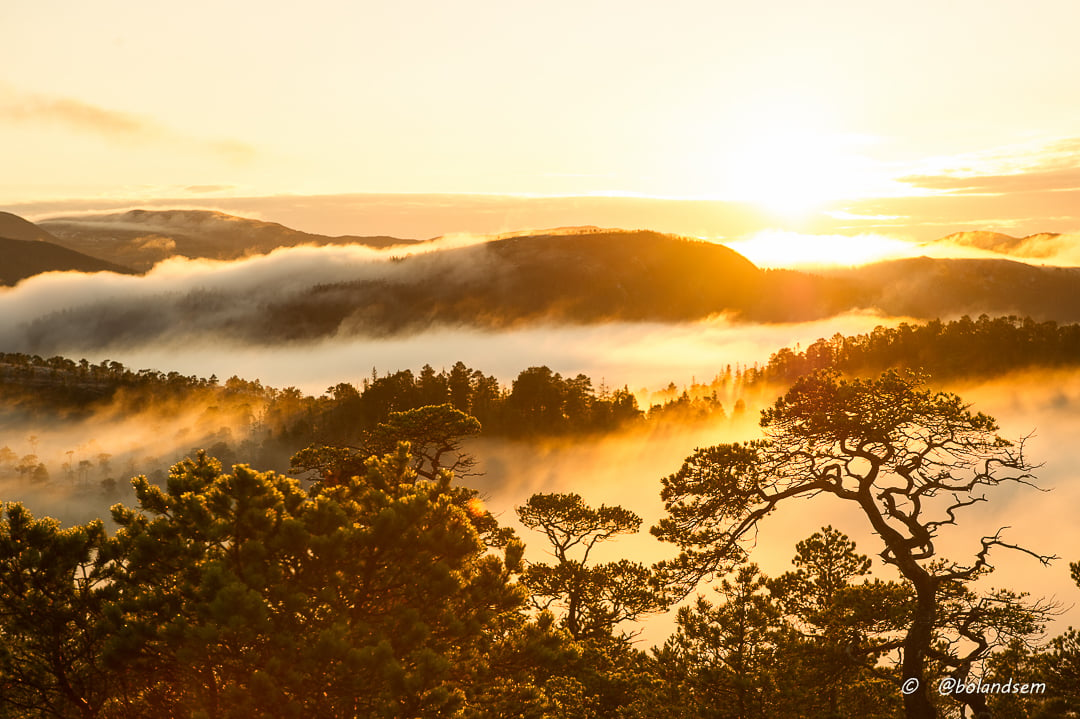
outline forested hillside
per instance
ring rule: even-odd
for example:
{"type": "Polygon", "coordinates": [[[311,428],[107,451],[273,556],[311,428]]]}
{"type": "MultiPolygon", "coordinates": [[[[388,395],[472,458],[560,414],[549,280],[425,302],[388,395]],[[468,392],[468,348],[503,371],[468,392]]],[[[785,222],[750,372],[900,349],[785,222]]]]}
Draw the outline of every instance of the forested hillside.
{"type": "Polygon", "coordinates": [[[1006,259],[935,259],[920,257],[871,264],[836,273],[836,278],[854,282],[859,306],[875,308],[889,315],[928,319],[966,314],[978,314],[1030,316],[1040,321],[1077,322],[1080,318],[1080,267],[1036,266],[1006,259]]]}
{"type": "Polygon", "coordinates": [[[984,314],[974,320],[967,316],[946,323],[937,319],[921,325],[903,323],[894,328],[878,327],[872,333],[846,337],[838,334],[829,339],[821,339],[801,351],[785,348],[774,354],[765,367],[750,373],[749,381],[789,384],[798,377],[819,369],[831,368],[850,375],[864,375],[876,373],[888,368],[922,368],[939,380],[983,378],[1018,370],[1074,367],[1080,363],[1080,325],[1043,322],[1012,316],[992,318],[984,314]]]}
{"type": "Polygon", "coordinates": [[[658,401],[647,403],[643,413],[631,389],[597,386],[589,376],[566,377],[543,366],[524,369],[508,387],[495,377],[461,363],[438,371],[426,364],[418,373],[403,369],[365,379],[360,386],[339,382],[316,399],[293,388],[277,389],[265,386],[258,380],[203,378],[153,370],[133,370],[109,359],[98,364],[59,357],[46,358],[18,353],[0,354],[0,395],[4,408],[36,415],[81,418],[111,406],[122,412],[137,412],[156,404],[179,403],[231,406],[240,404],[261,417],[260,422],[271,435],[342,440],[350,432],[382,422],[392,412],[445,403],[478,418],[487,434],[507,436],[552,435],[610,431],[648,415],[670,417],[680,407],[689,415],[707,416],[718,409],[716,403],[738,401],[741,391],[764,385],[782,387],[817,369],[833,369],[852,376],[874,374],[890,368],[921,368],[939,380],[984,378],[1019,370],[1078,366],[1080,362],[1080,327],[1011,317],[983,317],[876,328],[871,334],[823,338],[804,349],[782,348],[763,365],[718,368],[712,381],[642,392],[658,401]]]}

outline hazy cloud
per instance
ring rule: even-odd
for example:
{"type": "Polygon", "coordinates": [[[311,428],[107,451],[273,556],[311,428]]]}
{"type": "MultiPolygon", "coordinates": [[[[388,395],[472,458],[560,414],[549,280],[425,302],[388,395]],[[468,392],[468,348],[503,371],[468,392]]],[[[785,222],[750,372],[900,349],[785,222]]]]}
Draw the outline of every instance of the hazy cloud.
{"type": "Polygon", "coordinates": [[[0,86],[0,121],[29,124],[52,123],[80,133],[95,134],[117,143],[167,143],[214,156],[234,164],[243,164],[252,161],[258,154],[253,146],[235,139],[209,139],[185,135],[142,115],[109,109],[71,98],[20,92],[0,86]]]}
{"type": "Polygon", "coordinates": [[[845,231],[871,231],[908,237],[925,241],[937,240],[956,232],[975,231],[993,231],[1019,236],[1050,232],[1063,233],[1080,231],[1080,189],[1068,190],[1050,190],[1003,194],[945,193],[925,196],[870,199],[848,204],[847,210],[853,214],[872,215],[901,215],[903,219],[842,223],[845,231]]]}
{"type": "Polygon", "coordinates": [[[1067,138],[1050,143],[1013,146],[932,161],[937,166],[933,172],[911,174],[897,179],[918,188],[956,194],[1005,194],[1071,190],[1080,189],[1080,138],[1067,138]]]}
{"type": "Polygon", "coordinates": [[[148,120],[132,114],[109,110],[68,98],[60,98],[35,95],[25,95],[0,104],[0,118],[10,121],[33,123],[42,122],[55,122],[76,130],[92,132],[113,138],[128,139],[153,138],[161,135],[161,128],[148,120]]]}
{"type": "Polygon", "coordinates": [[[205,140],[200,142],[206,150],[234,164],[247,164],[256,159],[258,152],[252,145],[238,140],[226,139],[222,140],[205,140]]]}
{"type": "Polygon", "coordinates": [[[725,241],[743,239],[767,230],[817,235],[881,235],[920,242],[934,241],[959,231],[986,230],[1022,235],[1080,231],[1080,189],[1036,191],[1001,195],[944,192],[906,197],[872,198],[848,201],[797,222],[780,221],[749,205],[738,203],[622,197],[517,197],[511,196],[374,194],[216,197],[199,200],[195,193],[173,187],[167,197],[130,197],[54,200],[10,204],[5,209],[35,221],[62,213],[115,211],[139,208],[206,209],[276,222],[301,230],[329,235],[361,235],[424,239],[456,232],[496,233],[527,228],[586,225],[652,230],[725,241]]]}
{"type": "Polygon", "coordinates": [[[898,178],[903,182],[922,188],[961,194],[991,194],[1024,193],[1047,191],[1074,190],[1080,187],[1080,167],[1024,172],[1015,174],[959,176],[941,175],[917,175],[898,178]]]}
{"type": "Polygon", "coordinates": [[[203,194],[225,192],[237,189],[235,185],[209,184],[204,185],[191,185],[184,188],[184,191],[193,194],[203,194]]]}
{"type": "Polygon", "coordinates": [[[956,232],[989,231],[1021,236],[1039,233],[1063,233],[1080,231],[1080,138],[1065,138],[1050,142],[1042,141],[995,148],[986,151],[929,159],[898,181],[911,187],[911,195],[860,199],[828,211],[845,231],[880,232],[923,240],[936,240],[956,232]]]}
{"type": "MultiPolygon", "coordinates": [[[[735,237],[772,226],[767,213],[747,203],[626,197],[527,197],[506,195],[454,194],[384,194],[293,195],[217,197],[198,205],[191,192],[174,189],[169,197],[126,197],[36,201],[10,204],[4,209],[34,220],[61,213],[92,212],[141,208],[184,208],[217,210],[247,217],[256,217],[308,232],[330,235],[390,236],[423,239],[464,232],[489,234],[566,226],[588,226],[646,229],[696,237],[735,237]]],[[[822,226],[836,223],[823,217],[822,226]]]]}

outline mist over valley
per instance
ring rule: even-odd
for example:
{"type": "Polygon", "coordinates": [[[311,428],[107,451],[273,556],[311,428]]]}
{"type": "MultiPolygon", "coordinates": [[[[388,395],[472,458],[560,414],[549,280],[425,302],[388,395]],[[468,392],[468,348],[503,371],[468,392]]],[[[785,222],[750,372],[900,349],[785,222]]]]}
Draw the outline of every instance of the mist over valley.
{"type": "MultiPolygon", "coordinates": [[[[206,343],[264,347],[390,339],[399,343],[421,333],[481,333],[626,324],[688,324],[719,317],[743,326],[815,322],[858,314],[923,320],[984,314],[1025,316],[1068,323],[1080,319],[1080,269],[1035,265],[994,256],[983,244],[1002,252],[1051,243],[1055,257],[1066,260],[1075,245],[1065,236],[1044,235],[1014,242],[947,238],[936,244],[904,246],[913,254],[979,245],[980,257],[913,257],[816,270],[762,269],[724,245],[652,232],[581,228],[491,236],[448,236],[433,241],[384,247],[387,238],[318,237],[275,225],[215,213],[130,211],[122,214],[43,222],[69,238],[93,236],[93,243],[74,243],[85,249],[114,248],[103,254],[120,260],[134,233],[172,233],[168,242],[157,243],[158,259],[134,262],[144,271],[139,275],[63,273],[69,269],[106,270],[108,263],[77,265],[60,263],[17,273],[18,287],[0,291],[0,341],[9,349],[39,354],[116,354],[206,343]],[[44,269],[61,270],[27,277],[44,269]]],[[[26,260],[11,246],[9,267],[26,260]]],[[[813,245],[816,238],[795,236],[784,241],[813,245]]],[[[755,239],[735,244],[753,251],[755,239]]],[[[45,249],[47,241],[40,238],[29,247],[45,249]]],[[[1040,259],[1053,259],[1047,248],[1040,259]]]]}

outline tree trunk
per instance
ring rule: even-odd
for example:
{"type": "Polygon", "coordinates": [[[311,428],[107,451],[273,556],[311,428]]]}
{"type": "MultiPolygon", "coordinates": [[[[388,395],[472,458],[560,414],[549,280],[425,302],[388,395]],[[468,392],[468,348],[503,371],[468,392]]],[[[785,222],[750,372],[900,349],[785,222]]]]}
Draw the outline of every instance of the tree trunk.
{"type": "Polygon", "coordinates": [[[937,712],[930,698],[930,688],[927,684],[924,674],[927,653],[931,646],[936,610],[936,593],[933,582],[925,580],[915,582],[917,604],[913,622],[905,638],[903,645],[902,679],[904,691],[905,719],[937,719],[937,712]],[[913,691],[909,691],[911,685],[918,681],[913,691]]]}

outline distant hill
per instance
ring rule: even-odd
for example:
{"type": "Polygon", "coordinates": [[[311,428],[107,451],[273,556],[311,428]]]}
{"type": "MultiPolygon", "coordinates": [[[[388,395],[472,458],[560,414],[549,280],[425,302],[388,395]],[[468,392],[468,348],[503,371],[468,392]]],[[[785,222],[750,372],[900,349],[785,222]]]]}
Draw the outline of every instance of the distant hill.
{"type": "Polygon", "coordinates": [[[929,319],[982,314],[1027,316],[1039,321],[1080,322],[1080,268],[1036,266],[1006,259],[932,259],[923,257],[884,262],[835,273],[837,279],[850,284],[860,306],[877,309],[889,315],[929,319]]]}
{"type": "Polygon", "coordinates": [[[1055,233],[1039,233],[1019,238],[999,233],[980,231],[973,231],[950,234],[937,242],[976,248],[1010,256],[1034,259],[1048,258],[1060,253],[1065,245],[1070,243],[1070,237],[1055,233]]]}
{"type": "Polygon", "coordinates": [[[100,272],[107,271],[128,274],[134,273],[130,269],[73,251],[50,242],[40,240],[12,239],[0,237],[0,285],[13,285],[21,280],[43,272],[58,271],[100,272]]]}
{"type": "Polygon", "coordinates": [[[478,245],[402,258],[394,274],[320,285],[300,294],[274,298],[250,327],[262,337],[311,338],[339,332],[389,334],[439,324],[503,327],[534,323],[593,323],[607,321],[688,321],[722,313],[743,321],[790,322],[820,319],[853,310],[875,310],[887,315],[929,319],[988,314],[1028,316],[1038,321],[1080,322],[1080,268],[1040,267],[1009,260],[911,258],[824,273],[760,269],[738,253],[721,245],[647,231],[593,230],[555,234],[537,234],[500,239],[478,245]]]}
{"type": "Polygon", "coordinates": [[[0,211],[0,237],[16,240],[56,242],[56,238],[37,225],[17,215],[7,212],[0,211]]]}
{"type": "Polygon", "coordinates": [[[276,223],[238,217],[215,211],[193,210],[133,210],[120,213],[52,218],[38,223],[55,236],[56,241],[66,247],[144,271],[160,261],[174,255],[196,258],[227,260],[269,252],[277,248],[306,244],[323,245],[359,244],[375,248],[412,244],[418,241],[384,236],[326,236],[298,231],[276,223]]]}
{"type": "Polygon", "coordinates": [[[740,254],[722,245],[647,231],[591,230],[509,237],[467,247],[404,257],[391,275],[320,285],[302,294],[277,299],[268,304],[253,331],[260,337],[311,338],[340,332],[389,334],[438,324],[467,325],[496,328],[533,323],[591,323],[607,321],[684,321],[726,312],[762,321],[809,319],[843,310],[848,283],[789,271],[762,271],[740,254]]]}

